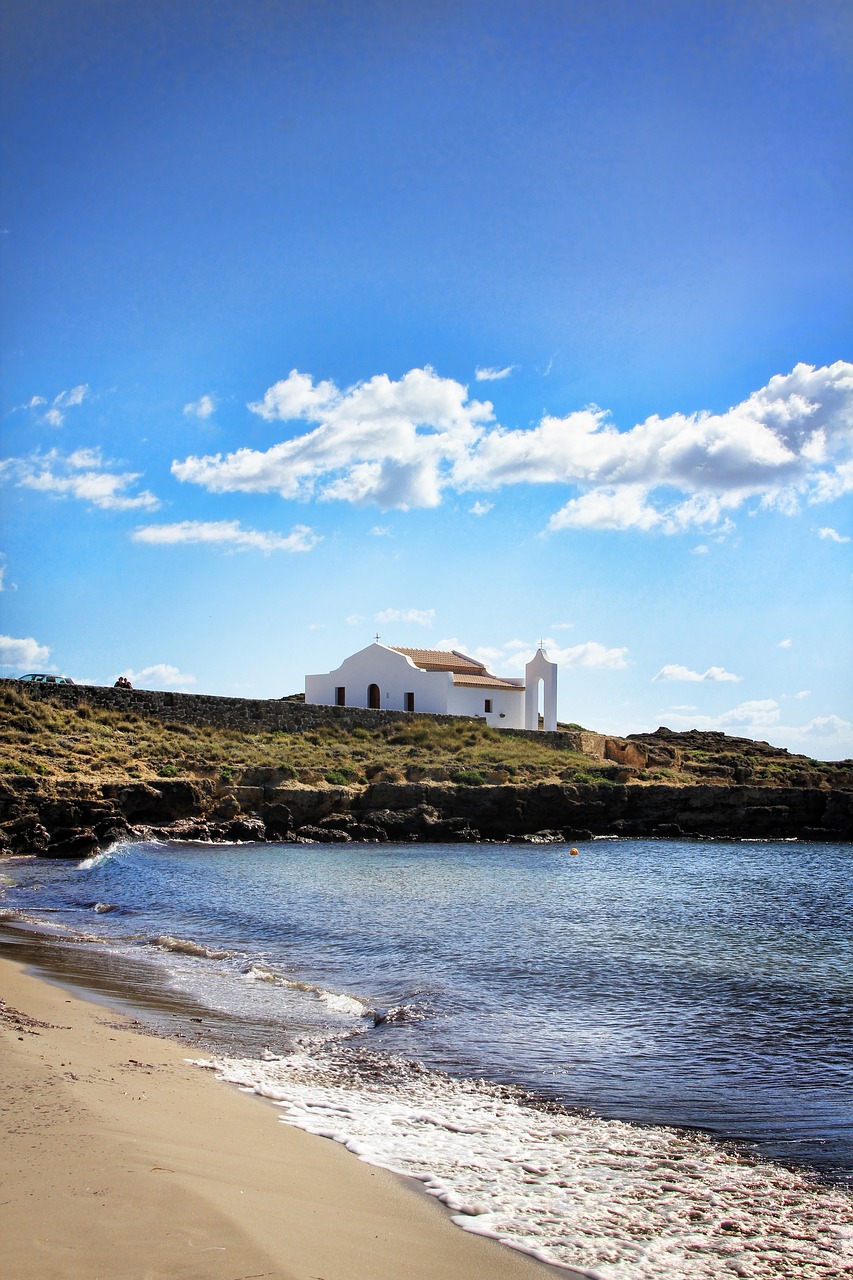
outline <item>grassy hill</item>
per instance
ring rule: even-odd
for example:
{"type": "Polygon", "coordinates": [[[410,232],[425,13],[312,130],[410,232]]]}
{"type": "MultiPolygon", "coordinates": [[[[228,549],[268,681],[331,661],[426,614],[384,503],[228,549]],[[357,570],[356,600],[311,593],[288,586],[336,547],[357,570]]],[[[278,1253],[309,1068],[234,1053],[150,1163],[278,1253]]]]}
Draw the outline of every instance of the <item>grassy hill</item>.
{"type": "Polygon", "coordinates": [[[475,720],[438,721],[426,715],[369,728],[347,726],[333,720],[309,731],[240,731],[172,723],[131,711],[106,709],[81,703],[75,707],[31,696],[23,689],[8,686],[0,692],[0,774],[99,782],[146,781],[161,778],[185,778],[248,786],[261,775],[312,787],[366,786],[378,782],[443,782],[470,786],[556,782],[612,784],[614,780],[636,784],[748,783],[763,786],[853,787],[853,762],[828,763],[790,754],[768,745],[711,733],[656,733],[609,740],[611,760],[597,760],[544,739],[492,729],[475,720]]]}

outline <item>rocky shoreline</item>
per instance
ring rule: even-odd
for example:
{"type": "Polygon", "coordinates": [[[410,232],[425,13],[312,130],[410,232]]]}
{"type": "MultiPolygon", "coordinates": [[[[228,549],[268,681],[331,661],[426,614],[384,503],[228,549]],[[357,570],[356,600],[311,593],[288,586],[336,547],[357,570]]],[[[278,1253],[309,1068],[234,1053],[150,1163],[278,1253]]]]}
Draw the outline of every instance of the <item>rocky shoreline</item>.
{"type": "Polygon", "coordinates": [[[464,786],[441,783],[379,783],[363,788],[283,785],[273,777],[255,779],[253,785],[226,786],[209,780],[163,779],[153,782],[106,783],[13,776],[0,779],[0,853],[83,858],[121,839],[150,837],[216,842],[330,842],[563,840],[575,843],[596,836],[779,838],[837,841],[853,841],[853,791],[811,786],[692,785],[636,784],[610,779],[595,784],[547,782],[532,785],[464,786]]]}

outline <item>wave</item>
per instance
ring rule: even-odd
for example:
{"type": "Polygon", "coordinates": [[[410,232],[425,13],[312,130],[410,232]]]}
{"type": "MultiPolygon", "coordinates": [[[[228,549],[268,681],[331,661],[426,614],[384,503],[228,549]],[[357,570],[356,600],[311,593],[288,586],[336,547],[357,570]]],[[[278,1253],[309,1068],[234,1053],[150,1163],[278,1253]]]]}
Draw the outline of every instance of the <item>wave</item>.
{"type": "Polygon", "coordinates": [[[310,982],[289,977],[260,963],[252,963],[244,971],[244,976],[248,981],[262,982],[311,995],[321,1001],[333,1012],[359,1018],[370,1018],[376,1020],[377,1015],[374,1009],[358,997],[329,990],[321,986],[310,982]]]}
{"type": "Polygon", "coordinates": [[[550,1263],[599,1280],[715,1280],[724,1274],[767,1280],[786,1274],[802,1280],[824,1280],[853,1266],[853,1197],[775,1164],[756,1162],[695,1131],[639,1126],[535,1104],[513,1090],[476,1081],[454,1079],[402,1062],[362,1054],[360,1071],[336,1071],[334,1064],[302,1055],[281,1058],[268,1053],[263,1060],[223,1058],[195,1063],[276,1103],[285,1122],[340,1142],[363,1160],[417,1180],[450,1209],[457,1226],[496,1239],[550,1263]]]}
{"type": "Polygon", "coordinates": [[[112,846],[108,849],[101,850],[78,862],[77,870],[86,871],[100,867],[113,860],[113,851],[116,846],[112,846]]]}
{"type": "Polygon", "coordinates": [[[151,938],[151,944],[162,950],[175,953],[204,959],[221,960],[233,958],[234,952],[225,949],[208,946],[190,939],[186,939],[165,934],[151,938]]]}

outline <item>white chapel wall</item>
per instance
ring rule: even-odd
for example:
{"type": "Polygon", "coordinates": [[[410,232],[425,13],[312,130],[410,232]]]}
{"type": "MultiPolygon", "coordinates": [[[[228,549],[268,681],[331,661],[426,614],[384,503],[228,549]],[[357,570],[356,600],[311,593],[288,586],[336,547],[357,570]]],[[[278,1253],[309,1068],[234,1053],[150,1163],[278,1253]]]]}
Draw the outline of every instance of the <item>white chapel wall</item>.
{"type": "Polygon", "coordinates": [[[453,686],[451,673],[424,671],[414,665],[408,657],[378,643],[374,643],[348,658],[334,671],[317,675],[308,675],[305,679],[305,702],[323,705],[335,705],[337,688],[345,689],[345,705],[363,708],[369,707],[369,688],[372,683],[379,687],[379,708],[386,710],[407,710],[405,694],[414,693],[414,712],[444,714],[450,712],[449,701],[453,686]]]}

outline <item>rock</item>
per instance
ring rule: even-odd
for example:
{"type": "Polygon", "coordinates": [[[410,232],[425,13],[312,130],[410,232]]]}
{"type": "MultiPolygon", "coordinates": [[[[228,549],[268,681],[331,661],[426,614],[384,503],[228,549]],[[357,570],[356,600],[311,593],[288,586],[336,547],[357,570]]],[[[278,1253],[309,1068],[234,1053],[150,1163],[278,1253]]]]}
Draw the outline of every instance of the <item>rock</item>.
{"type": "Polygon", "coordinates": [[[50,835],[47,829],[39,822],[35,816],[30,815],[6,826],[6,833],[15,852],[35,854],[41,856],[46,855],[50,842],[50,835]]]}
{"type": "Polygon", "coordinates": [[[649,758],[649,751],[647,747],[638,743],[614,738],[606,738],[604,746],[604,759],[632,768],[643,769],[647,766],[649,758]]]}
{"type": "Polygon", "coordinates": [[[266,826],[268,839],[279,840],[287,839],[294,831],[293,815],[289,807],[283,804],[277,803],[275,804],[265,804],[260,807],[259,813],[266,826]]]}
{"type": "Polygon", "coordinates": [[[346,830],[308,824],[298,828],[296,835],[298,841],[318,843],[349,843],[353,839],[346,830]]]}
{"type": "Polygon", "coordinates": [[[228,839],[237,842],[265,842],[267,838],[266,826],[260,818],[254,817],[241,817],[230,823],[228,829],[228,839]]]}
{"type": "Polygon", "coordinates": [[[132,832],[132,828],[123,814],[114,813],[102,819],[94,825],[93,829],[101,848],[106,848],[122,839],[128,838],[132,832]]]}
{"type": "Polygon", "coordinates": [[[205,821],[195,818],[184,818],[170,824],[166,827],[159,828],[158,834],[163,838],[167,839],[193,841],[208,841],[213,838],[209,824],[205,821]]]}
{"type": "Polygon", "coordinates": [[[91,829],[78,829],[73,828],[56,830],[50,840],[48,852],[49,857],[75,859],[85,859],[98,852],[100,848],[98,838],[91,829]]]}
{"type": "Polygon", "coordinates": [[[213,816],[218,819],[227,820],[236,818],[241,812],[241,808],[239,803],[233,793],[227,793],[216,805],[213,811],[213,816]]]}

